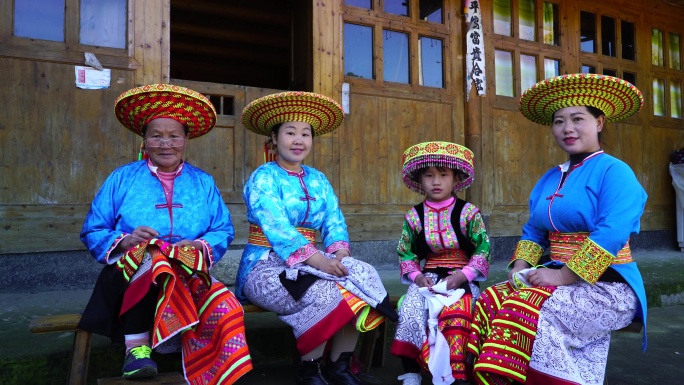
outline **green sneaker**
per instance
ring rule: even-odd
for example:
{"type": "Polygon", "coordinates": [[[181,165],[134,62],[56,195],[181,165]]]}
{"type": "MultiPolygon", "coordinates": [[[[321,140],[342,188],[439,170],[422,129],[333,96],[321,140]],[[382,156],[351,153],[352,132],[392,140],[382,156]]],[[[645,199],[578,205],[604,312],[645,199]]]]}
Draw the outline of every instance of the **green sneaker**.
{"type": "Polygon", "coordinates": [[[122,378],[145,378],[154,377],[158,374],[157,365],[150,357],[151,352],[151,348],[145,345],[144,345],[130,349],[130,350],[126,356],[122,372],[122,378]]]}

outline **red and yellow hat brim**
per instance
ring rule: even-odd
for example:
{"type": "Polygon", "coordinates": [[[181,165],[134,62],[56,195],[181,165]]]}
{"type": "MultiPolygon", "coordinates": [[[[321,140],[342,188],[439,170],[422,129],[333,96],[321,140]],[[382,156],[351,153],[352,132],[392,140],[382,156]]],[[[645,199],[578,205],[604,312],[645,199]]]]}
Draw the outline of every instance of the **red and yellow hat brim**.
{"type": "Polygon", "coordinates": [[[434,141],[416,144],[410,147],[404,152],[402,160],[403,164],[402,177],[406,186],[413,191],[423,195],[426,194],[422,187],[416,171],[430,166],[439,167],[444,167],[460,171],[464,173],[466,177],[454,186],[453,192],[456,193],[470,186],[474,180],[474,155],[472,151],[466,147],[455,143],[438,141],[434,141]]]}
{"type": "Polygon", "coordinates": [[[115,102],[115,115],[122,125],[139,135],[142,136],[143,127],[151,121],[157,118],[171,118],[180,122],[188,127],[188,135],[190,139],[201,136],[209,132],[215,126],[217,117],[214,106],[204,95],[185,87],[167,84],[153,84],[134,88],[120,95],[115,102]]]}
{"type": "Polygon", "coordinates": [[[526,90],[521,97],[519,107],[521,113],[531,121],[547,126],[552,124],[553,114],[559,109],[576,106],[592,106],[601,110],[606,116],[607,122],[614,122],[631,116],[639,111],[643,105],[644,101],[642,94],[634,85],[620,78],[604,75],[583,73],[563,75],[543,80],[526,90]]]}
{"type": "Polygon", "coordinates": [[[345,116],[341,107],[334,99],[316,93],[297,91],[289,91],[269,95],[256,99],[243,109],[242,118],[243,125],[249,130],[258,134],[269,136],[274,126],[286,122],[305,122],[311,125],[315,137],[334,131],[342,122],[345,116]]]}

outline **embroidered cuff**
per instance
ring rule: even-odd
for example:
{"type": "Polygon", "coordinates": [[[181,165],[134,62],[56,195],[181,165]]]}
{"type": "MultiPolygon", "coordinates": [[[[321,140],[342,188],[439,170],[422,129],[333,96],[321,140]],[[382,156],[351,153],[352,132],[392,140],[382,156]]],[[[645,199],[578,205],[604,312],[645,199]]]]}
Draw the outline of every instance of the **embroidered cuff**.
{"type": "Polygon", "coordinates": [[[205,257],[205,259],[208,265],[208,269],[212,268],[215,262],[214,257],[213,250],[209,243],[203,239],[199,239],[195,240],[203,244],[203,250],[205,257]]]}
{"type": "Polygon", "coordinates": [[[312,256],[318,251],[313,244],[309,243],[304,246],[300,248],[289,256],[286,261],[285,261],[288,267],[291,267],[298,263],[301,263],[312,256]]]}
{"type": "Polygon", "coordinates": [[[468,278],[470,282],[477,277],[478,273],[482,275],[484,279],[487,279],[489,270],[489,263],[486,257],[480,254],[474,254],[471,258],[466,267],[473,269],[473,275],[474,273],[473,279],[468,278]]]}
{"type": "Polygon", "coordinates": [[[532,266],[536,266],[543,253],[543,248],[538,244],[534,242],[526,240],[522,240],[518,242],[512,258],[507,267],[509,269],[511,268],[513,263],[517,260],[523,260],[527,262],[532,266]]]}
{"type": "MultiPolygon", "coordinates": [[[[117,253],[115,258],[113,258],[111,262],[110,259],[111,254],[114,250],[124,238],[130,234],[126,233],[122,233],[116,238],[110,247],[106,252],[105,255],[103,263],[110,264],[116,263],[120,258],[121,256],[122,255],[117,253]]],[[[127,251],[125,250],[122,252],[124,253],[127,251]]]]}
{"type": "Polygon", "coordinates": [[[600,246],[588,238],[584,242],[580,248],[569,260],[566,265],[581,278],[591,284],[596,283],[600,277],[612,263],[615,257],[600,246]]]}
{"type": "Polygon", "coordinates": [[[325,251],[330,254],[334,254],[337,251],[343,249],[349,251],[351,256],[349,243],[345,241],[337,241],[326,247],[325,251]]]}
{"type": "Polygon", "coordinates": [[[421,272],[421,269],[419,264],[413,260],[408,260],[406,261],[401,261],[400,264],[400,272],[401,276],[412,273],[413,272],[421,272]]]}

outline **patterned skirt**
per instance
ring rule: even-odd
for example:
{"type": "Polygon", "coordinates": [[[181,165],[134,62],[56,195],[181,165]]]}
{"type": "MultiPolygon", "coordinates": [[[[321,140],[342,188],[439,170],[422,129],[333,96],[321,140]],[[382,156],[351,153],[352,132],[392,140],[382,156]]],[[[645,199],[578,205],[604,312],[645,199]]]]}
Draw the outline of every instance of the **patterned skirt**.
{"type": "MultiPolygon", "coordinates": [[[[271,251],[268,258],[258,262],[247,276],[244,285],[243,292],[250,302],[265,309],[275,312],[280,319],[292,327],[300,355],[305,355],[327,341],[350,321],[362,319],[363,323],[357,321],[357,328],[361,331],[368,331],[378,326],[384,321],[384,317],[380,315],[365,302],[346,290],[335,281],[323,279],[317,279],[297,301],[282,284],[279,276],[286,268],[285,263],[271,251]]],[[[381,281],[375,284],[382,285],[381,281]]]]}
{"type": "Polygon", "coordinates": [[[510,384],[514,382],[527,384],[562,385],[580,384],[587,385],[598,385],[603,383],[610,339],[610,332],[627,326],[633,319],[638,303],[637,296],[628,284],[616,282],[598,282],[594,285],[581,281],[567,286],[553,287],[533,287],[516,290],[506,281],[485,289],[476,305],[468,351],[475,356],[474,377],[477,384],[510,384]]]}

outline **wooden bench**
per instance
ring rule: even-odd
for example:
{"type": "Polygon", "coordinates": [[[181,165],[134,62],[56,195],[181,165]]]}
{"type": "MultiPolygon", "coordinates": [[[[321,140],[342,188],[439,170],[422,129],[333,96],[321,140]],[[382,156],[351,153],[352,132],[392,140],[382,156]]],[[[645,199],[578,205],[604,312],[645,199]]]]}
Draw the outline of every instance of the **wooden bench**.
{"type": "MultiPolygon", "coordinates": [[[[75,332],[74,338],[69,376],[67,385],[86,385],[89,360],[91,348],[92,333],[76,328],[81,318],[81,313],[34,317],[30,322],[29,329],[31,333],[75,332]]],[[[361,334],[361,343],[359,360],[366,370],[371,366],[378,367],[384,364],[384,346],[386,339],[385,330],[386,332],[385,322],[380,327],[368,332],[361,334]]],[[[159,375],[158,380],[150,382],[141,382],[136,380],[135,384],[140,383],[166,385],[176,384],[179,376],[185,384],[182,374],[165,376],[159,375]]],[[[242,306],[245,314],[266,313],[270,311],[252,304],[247,304],[242,306]]],[[[97,385],[109,385],[133,383],[119,378],[99,379],[97,385]]],[[[390,302],[395,308],[399,297],[391,297],[390,302]]]]}

